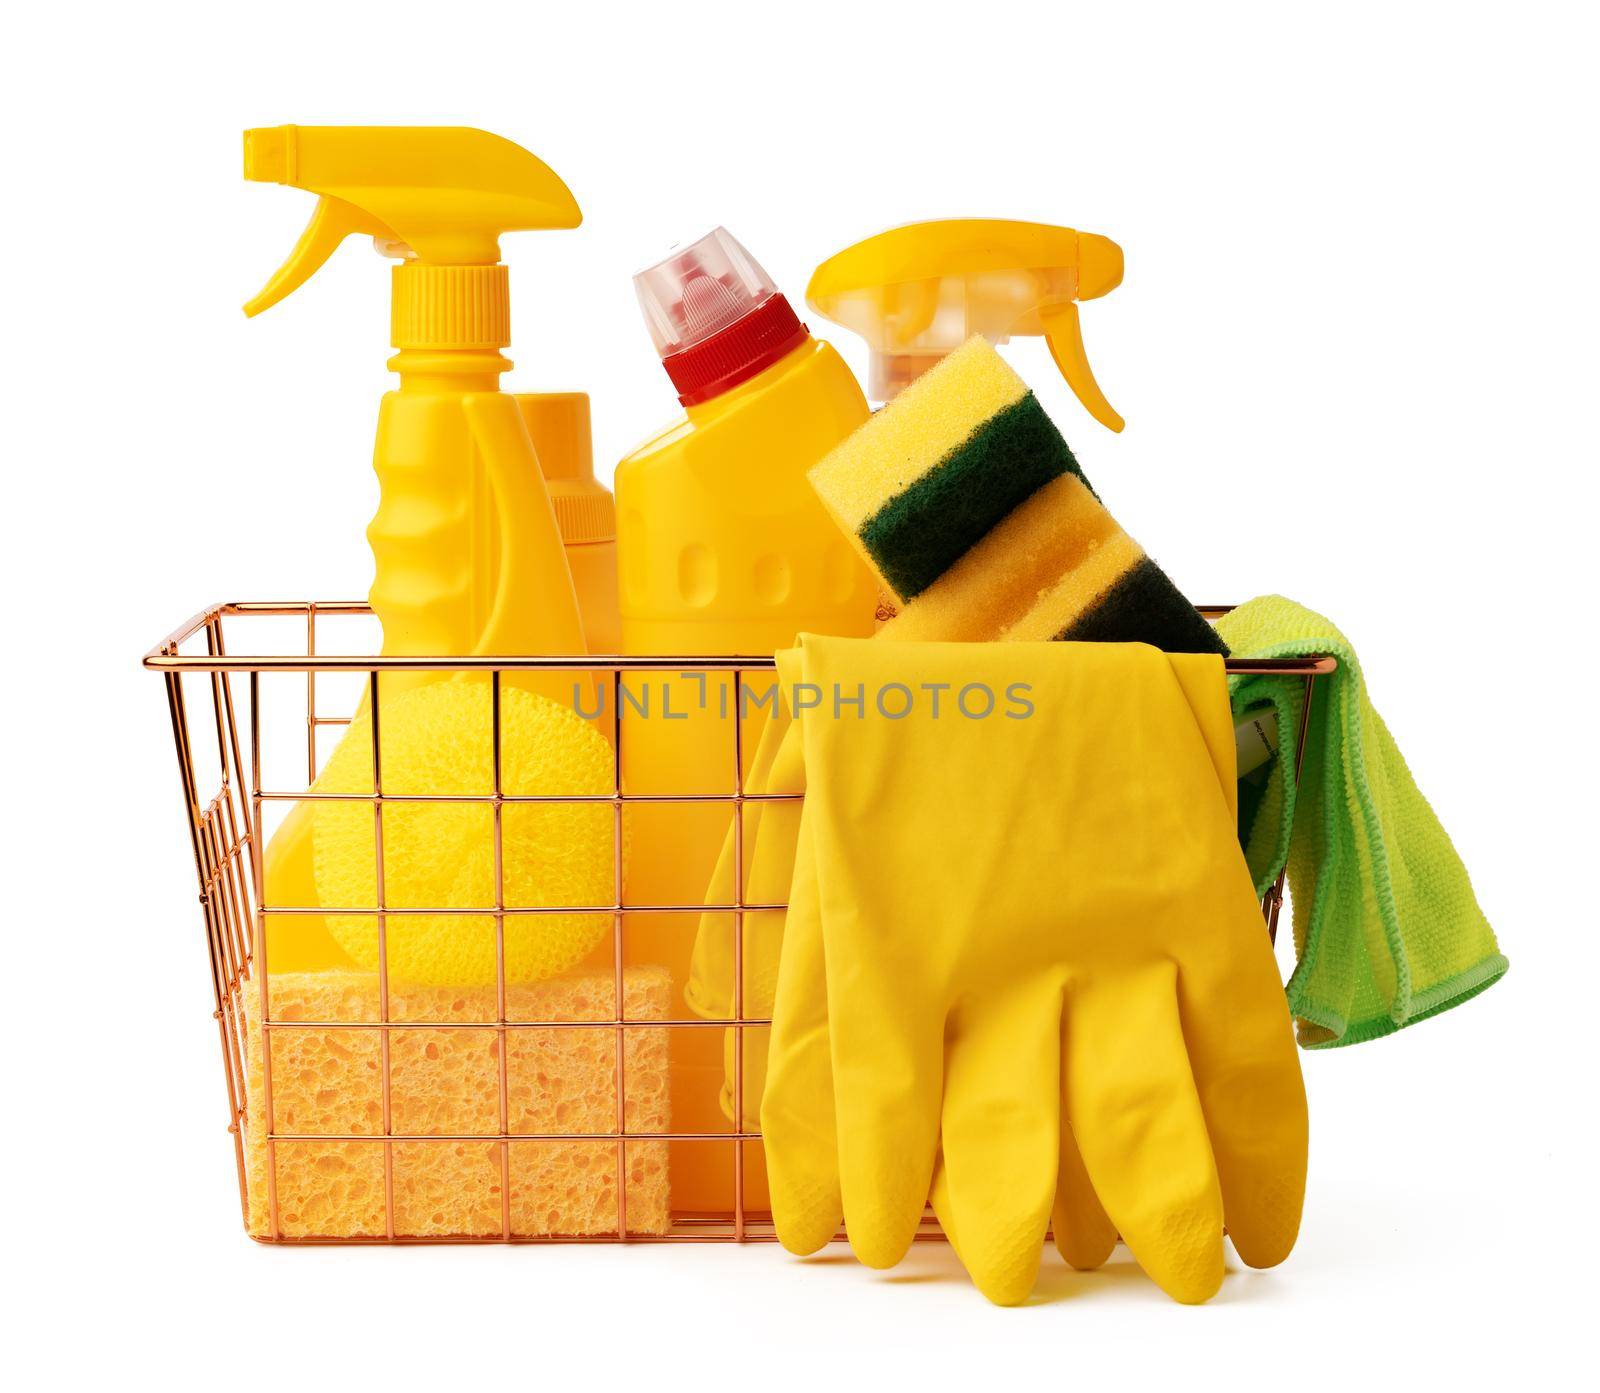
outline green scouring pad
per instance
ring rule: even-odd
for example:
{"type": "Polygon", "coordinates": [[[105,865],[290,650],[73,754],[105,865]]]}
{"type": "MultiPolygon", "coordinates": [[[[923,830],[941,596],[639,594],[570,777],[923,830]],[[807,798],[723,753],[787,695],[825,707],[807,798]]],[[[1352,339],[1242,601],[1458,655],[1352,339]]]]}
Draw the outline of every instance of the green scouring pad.
{"type": "Polygon", "coordinates": [[[1176,652],[1227,652],[1219,636],[1159,568],[1111,517],[1089,486],[1069,448],[1026,385],[984,338],[977,337],[932,368],[811,470],[810,479],[829,511],[892,592],[900,610],[882,632],[895,638],[1140,641],[1176,652]]]}

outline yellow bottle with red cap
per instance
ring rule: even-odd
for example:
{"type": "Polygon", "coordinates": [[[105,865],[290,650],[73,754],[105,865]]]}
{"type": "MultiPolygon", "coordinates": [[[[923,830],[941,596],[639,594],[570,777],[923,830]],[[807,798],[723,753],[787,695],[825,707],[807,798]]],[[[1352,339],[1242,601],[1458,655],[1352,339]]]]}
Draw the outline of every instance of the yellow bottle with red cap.
{"type": "MultiPolygon", "coordinates": [[[[620,462],[615,473],[622,640],[629,655],[770,655],[801,632],[868,635],[875,625],[876,581],[830,520],[806,479],[807,470],[868,417],[866,400],[847,366],[831,346],[812,337],[761,266],[722,228],[636,276],[635,285],[651,334],[685,412],[620,462]]],[[[757,744],[769,689],[755,673],[742,703],[725,675],[694,673],[691,661],[683,674],[638,675],[626,688],[620,715],[624,775],[629,792],[662,795],[730,794],[734,788],[735,720],[743,706],[739,745],[747,762],[757,744]]],[[[700,905],[729,825],[730,805],[723,803],[633,804],[628,902],[639,906],[700,905]]],[[[682,1028],[672,1041],[673,1132],[723,1132],[731,1125],[718,1103],[723,1081],[722,1031],[682,1028]]],[[[727,1146],[689,1141],[672,1144],[675,1207],[724,1212],[732,1205],[734,1170],[727,1146]]],[[[685,985],[698,915],[660,911],[626,916],[624,949],[630,961],[667,963],[680,990],[685,985]]],[[[753,1166],[745,1178],[747,1206],[765,1206],[763,1179],[753,1166]]]]}

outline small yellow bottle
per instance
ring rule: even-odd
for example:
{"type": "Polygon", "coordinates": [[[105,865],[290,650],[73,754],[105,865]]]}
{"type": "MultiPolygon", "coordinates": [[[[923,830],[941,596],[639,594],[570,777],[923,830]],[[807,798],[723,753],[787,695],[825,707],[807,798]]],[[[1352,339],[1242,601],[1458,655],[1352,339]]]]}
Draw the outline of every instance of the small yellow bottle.
{"type": "Polygon", "coordinates": [[[582,392],[518,393],[516,399],[546,483],[570,569],[589,654],[614,655],[621,651],[617,572],[616,514],[613,496],[594,476],[589,397],[582,392]]]}
{"type": "MultiPolygon", "coordinates": [[[[806,479],[807,470],[868,417],[866,401],[847,365],[830,345],[812,338],[770,279],[737,241],[721,228],[635,278],[641,307],[685,413],[618,463],[615,476],[623,652],[632,655],[769,655],[803,631],[862,636],[874,630],[876,581],[825,512],[806,479]]],[[[747,764],[759,740],[771,684],[747,677],[751,699],[741,702],[727,677],[694,673],[692,661],[684,674],[638,675],[627,685],[619,714],[625,786],[635,794],[730,794],[735,787],[735,713],[744,706],[739,744],[747,764]]],[[[730,805],[723,803],[633,804],[627,901],[637,906],[700,905],[729,825],[730,805]]],[[[684,1028],[672,1032],[673,1131],[718,1133],[731,1126],[719,1103],[724,1071],[722,1031],[684,1028]]],[[[730,1209],[735,1175],[725,1144],[673,1143],[674,1206],[686,1212],[730,1209]]],[[[624,930],[627,961],[666,963],[680,989],[686,983],[698,914],[664,912],[628,914],[624,930]]],[[[746,1206],[765,1206],[764,1179],[746,1173],[746,1206]]]]}

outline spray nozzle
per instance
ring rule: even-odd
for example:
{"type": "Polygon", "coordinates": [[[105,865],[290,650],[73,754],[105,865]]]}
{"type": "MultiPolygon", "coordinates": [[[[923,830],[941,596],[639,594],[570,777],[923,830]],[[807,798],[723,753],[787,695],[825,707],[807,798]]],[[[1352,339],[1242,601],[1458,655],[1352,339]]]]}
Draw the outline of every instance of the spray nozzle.
{"type": "Polygon", "coordinates": [[[806,302],[819,313],[864,337],[871,353],[870,397],[886,402],[918,375],[976,333],[998,344],[1013,336],[1043,335],[1061,373],[1092,417],[1116,432],[1125,424],[1102,393],[1086,358],[1078,315],[1078,301],[1103,296],[1122,282],[1123,259],[1120,247],[1108,238],[1057,226],[1005,220],[959,219],[912,224],[876,235],[841,251],[818,267],[807,289],[806,302]]]}
{"type": "Polygon", "coordinates": [[[576,227],[582,215],[565,183],[543,162],[511,141],[484,131],[465,127],[279,127],[244,132],[244,173],[247,180],[291,185],[320,195],[308,226],[282,266],[244,309],[251,316],[275,304],[310,279],[346,237],[357,232],[375,237],[381,251],[409,262],[439,267],[485,267],[500,263],[499,235],[510,231],[576,227]]]}

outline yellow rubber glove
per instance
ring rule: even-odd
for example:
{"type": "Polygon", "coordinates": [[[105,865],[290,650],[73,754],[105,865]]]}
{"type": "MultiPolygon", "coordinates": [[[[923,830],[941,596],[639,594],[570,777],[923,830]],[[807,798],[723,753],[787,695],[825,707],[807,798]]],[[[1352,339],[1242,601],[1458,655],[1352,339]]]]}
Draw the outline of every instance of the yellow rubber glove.
{"type": "Polygon", "coordinates": [[[802,732],[806,788],[776,999],[762,1119],[777,1234],[793,1252],[816,1251],[844,1219],[856,1254],[870,1266],[891,1266],[905,1254],[929,1197],[975,1282],[995,1302],[1017,1303],[1031,1290],[1052,1210],[1063,1255],[1081,1266],[1104,1260],[1114,1225],[1148,1274],[1179,1301],[1205,1301],[1222,1281],[1224,1220],[1242,1259],[1255,1267],[1281,1262],[1296,1238],[1304,1184],[1307,1130],[1304,1094],[1283,989],[1235,832],[1234,738],[1221,658],[1164,654],[1140,644],[908,644],[806,637],[779,665],[802,732]],[[877,692],[898,712],[907,688],[916,701],[900,720],[880,714],[877,692]]]}
{"type": "MultiPolygon", "coordinates": [[[[745,805],[743,887],[745,904],[786,904],[792,879],[801,804],[781,797],[773,801],[753,800],[745,805]]],[[[707,1020],[735,1018],[734,915],[708,911],[701,919],[692,952],[690,972],[684,995],[691,1009],[707,1020]]],[[[763,730],[745,785],[747,793],[763,795],[802,795],[806,788],[800,731],[780,702],[763,730]]],[[[744,917],[743,1018],[769,1018],[772,1012],[783,932],[784,910],[749,912],[744,917]]],[[[744,1031],[742,1126],[757,1130],[770,1034],[766,1027],[748,1026],[744,1031]]],[[[711,904],[735,901],[735,841],[730,832],[724,842],[706,897],[711,904]]],[[[725,1115],[733,1120],[736,1031],[724,1031],[725,1076],[720,1102],[725,1115]]]]}

